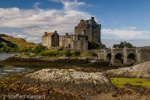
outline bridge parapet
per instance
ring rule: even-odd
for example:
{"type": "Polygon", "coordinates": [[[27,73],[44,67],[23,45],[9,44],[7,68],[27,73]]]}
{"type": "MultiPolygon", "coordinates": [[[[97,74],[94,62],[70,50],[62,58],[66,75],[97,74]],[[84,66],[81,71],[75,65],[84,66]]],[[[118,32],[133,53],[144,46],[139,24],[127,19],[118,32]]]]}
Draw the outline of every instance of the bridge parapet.
{"type": "Polygon", "coordinates": [[[150,48],[125,48],[121,49],[107,49],[96,52],[98,53],[98,58],[101,59],[106,60],[110,60],[111,63],[114,64],[116,63],[127,64],[138,62],[139,63],[143,62],[150,61],[150,48]]]}

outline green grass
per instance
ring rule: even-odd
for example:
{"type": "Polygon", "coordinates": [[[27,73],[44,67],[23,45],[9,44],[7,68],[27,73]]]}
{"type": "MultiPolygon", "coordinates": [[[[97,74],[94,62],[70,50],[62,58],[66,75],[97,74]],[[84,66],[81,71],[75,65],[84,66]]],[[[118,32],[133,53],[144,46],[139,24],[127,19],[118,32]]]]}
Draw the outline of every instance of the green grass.
{"type": "Polygon", "coordinates": [[[150,80],[143,79],[137,78],[110,78],[111,83],[115,85],[116,87],[121,88],[127,83],[131,83],[129,84],[134,85],[146,86],[150,86],[150,80]]]}
{"type": "Polygon", "coordinates": [[[34,46],[35,44],[31,42],[28,42],[21,38],[15,38],[11,36],[7,36],[9,37],[1,37],[4,39],[8,41],[10,41],[14,44],[15,44],[20,47],[25,46],[34,46]]]}
{"type": "Polygon", "coordinates": [[[67,51],[69,50],[65,50],[53,48],[48,50],[47,50],[40,53],[39,55],[41,56],[50,57],[54,57],[67,56],[71,58],[75,58],[89,56],[94,56],[94,54],[90,51],[69,51],[71,50],[67,51]]]}

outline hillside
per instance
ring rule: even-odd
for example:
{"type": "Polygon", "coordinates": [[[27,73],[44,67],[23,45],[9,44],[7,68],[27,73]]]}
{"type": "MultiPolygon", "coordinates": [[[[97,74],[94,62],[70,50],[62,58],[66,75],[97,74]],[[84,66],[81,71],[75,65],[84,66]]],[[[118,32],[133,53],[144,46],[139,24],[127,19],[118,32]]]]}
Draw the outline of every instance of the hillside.
{"type": "Polygon", "coordinates": [[[12,48],[18,46],[14,44],[9,41],[6,40],[0,37],[0,48],[5,46],[12,47],[12,48]]]}
{"type": "Polygon", "coordinates": [[[23,47],[26,46],[24,47],[30,46],[34,46],[36,45],[32,42],[28,42],[25,40],[21,38],[15,38],[11,36],[6,36],[8,37],[2,37],[3,39],[9,41],[14,44],[18,46],[19,47],[23,47]]]}
{"type": "Polygon", "coordinates": [[[21,52],[32,51],[37,45],[32,42],[28,42],[25,40],[21,38],[14,38],[14,37],[3,34],[0,34],[0,52],[21,52]]]}

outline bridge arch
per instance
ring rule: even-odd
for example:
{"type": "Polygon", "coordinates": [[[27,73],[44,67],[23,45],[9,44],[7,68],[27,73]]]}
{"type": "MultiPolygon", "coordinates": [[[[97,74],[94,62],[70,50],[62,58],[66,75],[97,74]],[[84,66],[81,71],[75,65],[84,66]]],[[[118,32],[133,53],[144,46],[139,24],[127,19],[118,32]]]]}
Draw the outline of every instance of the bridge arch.
{"type": "Polygon", "coordinates": [[[128,54],[127,58],[127,62],[131,63],[135,63],[136,61],[136,55],[133,53],[129,53],[131,54],[128,54]]]}
{"type": "Polygon", "coordinates": [[[118,63],[123,64],[123,55],[120,53],[119,53],[115,55],[114,59],[114,63],[118,63]]]}
{"type": "Polygon", "coordinates": [[[108,53],[106,57],[107,60],[111,60],[112,55],[110,54],[112,53],[108,53]]]}

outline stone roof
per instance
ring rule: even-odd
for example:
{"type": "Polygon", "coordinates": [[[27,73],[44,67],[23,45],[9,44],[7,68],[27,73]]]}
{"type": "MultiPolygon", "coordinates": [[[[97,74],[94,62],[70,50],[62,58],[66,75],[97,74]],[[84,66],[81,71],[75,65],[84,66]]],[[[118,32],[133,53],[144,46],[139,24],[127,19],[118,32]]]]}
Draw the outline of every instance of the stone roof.
{"type": "Polygon", "coordinates": [[[56,32],[50,32],[52,33],[47,33],[46,37],[50,37],[56,32]]]}
{"type": "Polygon", "coordinates": [[[46,37],[50,37],[54,35],[52,34],[55,34],[55,32],[47,33],[46,31],[45,34],[42,36],[46,37]]]}

